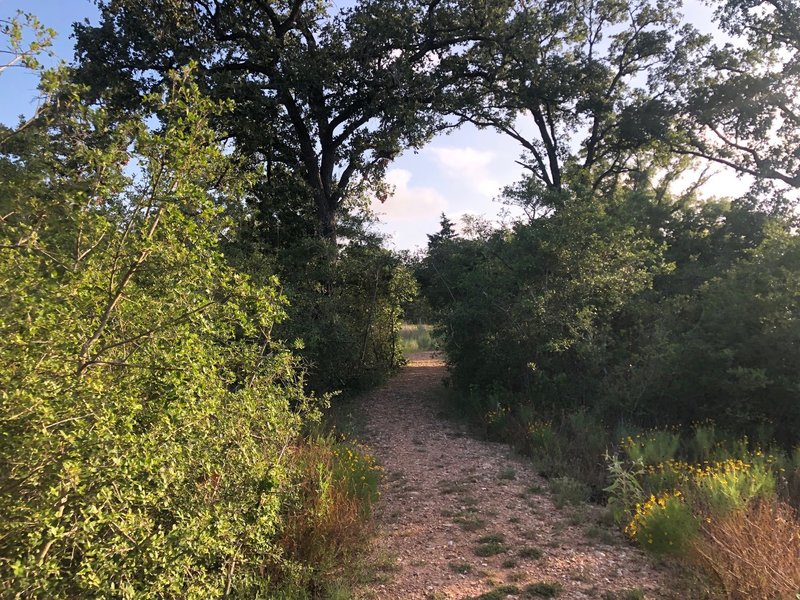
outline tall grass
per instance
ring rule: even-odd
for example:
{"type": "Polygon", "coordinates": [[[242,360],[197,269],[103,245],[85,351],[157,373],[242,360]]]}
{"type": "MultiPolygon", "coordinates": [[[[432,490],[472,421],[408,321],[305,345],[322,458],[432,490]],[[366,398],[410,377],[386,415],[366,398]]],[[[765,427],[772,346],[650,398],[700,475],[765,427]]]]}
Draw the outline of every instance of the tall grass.
{"type": "Polygon", "coordinates": [[[786,504],[773,501],[754,502],[745,510],[736,511],[721,519],[711,520],[704,524],[702,533],[695,544],[694,549],[699,561],[715,575],[728,600],[794,600],[800,592],[800,523],[794,510],[786,504]]]}
{"type": "Polygon", "coordinates": [[[294,590],[285,592],[286,598],[304,598],[321,594],[326,598],[328,589],[348,588],[352,584],[353,564],[365,547],[371,531],[371,506],[377,498],[381,468],[365,448],[331,433],[307,438],[290,450],[289,462],[294,468],[293,486],[294,501],[284,515],[280,539],[284,561],[274,579],[290,582],[294,590]]]}
{"type": "Polygon", "coordinates": [[[404,354],[422,351],[430,351],[436,349],[432,325],[422,324],[403,324],[399,331],[401,348],[404,354]]]}

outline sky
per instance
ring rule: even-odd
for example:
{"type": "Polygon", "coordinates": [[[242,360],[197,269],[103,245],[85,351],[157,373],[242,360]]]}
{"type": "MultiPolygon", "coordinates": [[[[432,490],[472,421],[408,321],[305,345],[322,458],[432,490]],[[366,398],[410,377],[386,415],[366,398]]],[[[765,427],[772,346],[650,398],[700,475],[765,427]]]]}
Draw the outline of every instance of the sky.
{"type": "MultiPolygon", "coordinates": [[[[387,177],[395,192],[384,202],[373,201],[372,208],[382,221],[377,228],[387,236],[386,246],[398,250],[424,248],[427,242],[427,235],[438,231],[441,213],[457,223],[464,214],[480,216],[495,222],[508,208],[496,200],[503,188],[519,180],[522,174],[522,167],[515,162],[520,157],[521,149],[517,143],[490,130],[479,130],[472,126],[465,126],[446,135],[439,135],[418,152],[408,151],[395,160],[388,170],[387,177]]],[[[87,19],[96,23],[98,11],[90,0],[0,0],[0,18],[7,18],[20,9],[37,15],[44,25],[55,29],[58,34],[53,46],[55,58],[47,59],[51,64],[60,59],[70,62],[74,57],[71,23],[87,19]]],[[[37,77],[23,69],[9,69],[0,76],[0,122],[10,125],[16,122],[19,116],[32,114],[36,107],[37,77]]],[[[718,173],[705,186],[717,196],[737,196],[746,190],[747,184],[730,172],[717,169],[718,173]]],[[[685,12],[699,29],[707,29],[711,20],[710,8],[693,2],[685,12]]],[[[523,117],[518,126],[523,131],[529,130],[530,124],[523,117]]]]}

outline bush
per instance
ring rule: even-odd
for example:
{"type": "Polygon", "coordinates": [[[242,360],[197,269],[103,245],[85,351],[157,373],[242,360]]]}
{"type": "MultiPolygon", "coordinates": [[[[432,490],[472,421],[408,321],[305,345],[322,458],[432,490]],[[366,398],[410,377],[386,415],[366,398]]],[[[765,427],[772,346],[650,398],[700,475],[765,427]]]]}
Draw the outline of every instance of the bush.
{"type": "Polygon", "coordinates": [[[757,498],[772,498],[775,493],[775,480],[773,474],[763,462],[746,462],[740,459],[731,459],[721,462],[713,463],[694,469],[691,484],[692,501],[697,505],[698,512],[715,518],[743,508],[748,503],[757,498]]]}
{"type": "Polygon", "coordinates": [[[571,411],[588,404],[594,396],[596,375],[608,353],[608,324],[625,306],[630,298],[651,287],[654,274],[664,269],[659,246],[644,235],[644,228],[637,228],[624,208],[641,200],[624,191],[609,197],[592,196],[592,192],[577,186],[560,199],[559,209],[537,219],[518,223],[504,231],[478,231],[474,239],[457,238],[444,221],[442,233],[431,237],[427,255],[418,269],[421,287],[442,325],[443,345],[450,361],[454,385],[464,391],[474,384],[484,391],[498,385],[529,400],[534,398],[542,414],[556,414],[565,408],[571,411]]]}
{"type": "Polygon", "coordinates": [[[698,529],[697,519],[692,513],[691,507],[686,503],[681,493],[676,491],[670,494],[653,495],[643,504],[637,504],[633,518],[625,528],[625,532],[632,538],[636,539],[646,550],[659,554],[685,555],[698,529]]]}
{"type": "Polygon", "coordinates": [[[590,494],[590,490],[587,485],[577,480],[570,477],[564,476],[550,480],[550,484],[554,499],[554,502],[557,508],[561,508],[568,504],[576,505],[588,501],[590,494]]]}
{"type": "Polygon", "coordinates": [[[622,447],[630,459],[635,462],[641,462],[646,465],[655,465],[669,461],[674,458],[679,447],[681,439],[678,433],[665,430],[655,430],[633,437],[629,437],[624,440],[622,447]]]}
{"type": "Polygon", "coordinates": [[[611,483],[606,489],[609,494],[609,506],[618,524],[627,520],[626,533],[654,552],[685,555],[699,523],[711,523],[730,514],[743,511],[754,502],[772,499],[776,492],[777,474],[782,471],[781,461],[758,450],[749,451],[747,441],[740,439],[725,444],[718,443],[711,449],[706,441],[698,445],[696,431],[686,445],[690,452],[703,448],[718,456],[728,455],[730,447],[742,457],[695,464],[673,459],[644,466],[645,456],[651,460],[658,456],[674,456],[673,442],[665,436],[660,443],[650,443],[654,437],[647,434],[637,437],[637,442],[628,437],[623,445],[628,452],[633,447],[635,460],[606,456],[611,483]],[[652,448],[667,449],[663,452],[652,448]]]}
{"type": "Polygon", "coordinates": [[[524,589],[524,593],[529,597],[542,598],[554,598],[560,595],[563,589],[560,583],[539,582],[528,584],[524,589]]]}
{"type": "Polygon", "coordinates": [[[800,363],[800,309],[796,300],[800,287],[800,237],[775,224],[766,229],[764,239],[730,267],[701,285],[695,294],[669,316],[669,342],[662,345],[661,352],[651,352],[651,365],[640,368],[653,374],[639,392],[637,406],[655,422],[678,424],[696,420],[713,419],[726,430],[742,434],[758,433],[761,442],[774,440],[787,449],[797,443],[796,433],[800,427],[800,404],[796,401],[798,380],[795,365],[800,363]]]}
{"type": "Polygon", "coordinates": [[[340,391],[352,392],[371,387],[382,381],[402,363],[403,356],[399,333],[401,328],[402,304],[415,295],[417,286],[410,272],[396,255],[382,247],[380,240],[354,227],[347,245],[340,249],[332,246],[329,241],[311,237],[290,240],[290,246],[274,249],[252,248],[243,241],[229,253],[241,255],[244,268],[260,271],[271,269],[278,274],[289,302],[287,319],[275,329],[276,336],[296,343],[296,353],[303,358],[308,370],[307,388],[317,393],[340,391]],[[259,257],[262,252],[271,254],[266,258],[259,257]],[[266,259],[268,268],[259,264],[266,259]]]}
{"type": "Polygon", "coordinates": [[[727,598],[734,600],[767,600],[780,599],[793,600],[800,589],[800,522],[795,511],[785,504],[772,501],[761,501],[752,504],[744,510],[735,511],[724,517],[703,523],[702,532],[694,545],[695,554],[706,569],[715,574],[727,598]]]}
{"type": "Polygon", "coordinates": [[[481,542],[473,549],[474,555],[481,557],[487,557],[505,553],[508,551],[508,547],[500,541],[490,541],[488,542],[481,542]]]}
{"type": "Polygon", "coordinates": [[[620,526],[631,521],[635,508],[645,502],[645,494],[640,479],[645,471],[641,463],[635,462],[629,467],[617,456],[612,456],[606,453],[605,457],[611,482],[604,490],[608,495],[608,507],[615,523],[620,526]]]}
{"type": "Polygon", "coordinates": [[[715,425],[711,421],[700,424],[696,424],[693,428],[688,450],[690,458],[695,462],[699,462],[706,461],[711,459],[715,448],[718,444],[718,437],[715,425]]]}
{"type": "Polygon", "coordinates": [[[218,204],[225,198],[237,199],[243,182],[232,158],[218,148],[207,120],[223,108],[204,100],[184,72],[175,75],[162,96],[147,97],[145,104],[158,108],[161,130],[151,131],[138,121],[110,127],[107,114],[63,101],[0,148],[0,382],[0,515],[0,593],[3,597],[78,598],[98,597],[155,598],[264,597],[277,589],[270,573],[291,563],[278,539],[291,498],[292,447],[306,424],[317,418],[316,402],[305,396],[296,358],[270,337],[271,328],[284,317],[285,301],[274,278],[257,284],[228,265],[219,248],[219,239],[233,227],[218,204]],[[128,160],[138,165],[133,181],[124,174],[128,160]]]}
{"type": "Polygon", "coordinates": [[[551,422],[540,420],[532,420],[527,423],[525,434],[523,449],[529,454],[535,456],[540,455],[544,455],[556,445],[556,435],[551,422]]]}
{"type": "Polygon", "coordinates": [[[290,454],[290,464],[294,466],[288,485],[291,495],[282,511],[283,517],[279,544],[283,551],[285,571],[276,573],[276,577],[290,580],[289,584],[309,589],[323,589],[328,582],[347,577],[354,554],[363,548],[369,533],[371,505],[378,497],[377,488],[381,469],[364,449],[351,443],[339,441],[331,434],[307,439],[293,447],[290,454]]]}
{"type": "Polygon", "coordinates": [[[433,336],[433,326],[422,324],[403,324],[400,329],[399,333],[400,339],[400,346],[404,354],[416,352],[433,350],[435,348],[433,336]]]}
{"type": "Polygon", "coordinates": [[[610,435],[600,420],[586,411],[579,411],[561,416],[554,426],[553,421],[546,421],[536,417],[523,405],[515,406],[508,421],[507,434],[513,444],[523,452],[531,457],[536,467],[542,475],[550,478],[569,477],[588,487],[586,498],[599,498],[607,482],[605,474],[600,466],[602,457],[608,445],[610,435]]]}

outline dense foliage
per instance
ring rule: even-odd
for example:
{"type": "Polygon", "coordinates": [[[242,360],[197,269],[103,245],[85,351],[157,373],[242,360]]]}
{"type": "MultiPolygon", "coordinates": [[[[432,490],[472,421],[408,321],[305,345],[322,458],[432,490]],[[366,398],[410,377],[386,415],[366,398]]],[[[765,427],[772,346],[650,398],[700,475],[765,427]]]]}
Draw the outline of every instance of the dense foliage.
{"type": "Polygon", "coordinates": [[[245,209],[237,235],[225,242],[225,253],[237,267],[258,279],[276,273],[288,300],[287,319],[276,326],[274,335],[294,345],[295,352],[303,358],[308,372],[306,383],[309,389],[324,392],[336,390],[358,390],[380,381],[400,365],[402,358],[397,340],[404,304],[416,294],[417,287],[412,274],[397,255],[381,246],[381,238],[368,231],[369,224],[355,218],[340,225],[339,232],[348,242],[340,247],[313,234],[314,225],[299,211],[287,219],[261,204],[263,189],[249,200],[254,207],[245,209]]]}
{"type": "Polygon", "coordinates": [[[800,540],[800,526],[792,507],[800,506],[800,407],[796,364],[800,364],[799,237],[791,215],[766,214],[745,201],[698,201],[689,193],[677,197],[645,180],[618,185],[614,195],[593,193],[577,186],[558,196],[559,204],[499,231],[483,230],[461,238],[446,217],[418,268],[421,287],[436,314],[458,406],[482,427],[484,435],[510,442],[534,459],[539,471],[550,478],[556,495],[569,493],[583,499],[607,500],[628,536],[652,552],[694,558],[734,597],[751,597],[736,591],[744,585],[757,597],[781,597],[800,582],[800,563],[793,557],[774,565],[767,559],[782,531],[785,546],[795,548],[800,540]],[[768,564],[775,574],[765,579],[761,574],[768,564]],[[610,471],[599,468],[604,455],[610,471]]]}
{"type": "Polygon", "coordinates": [[[783,3],[728,3],[717,10],[718,25],[738,42],[722,46],[680,23],[669,4],[557,3],[552,6],[516,6],[506,21],[494,24],[490,36],[465,52],[477,72],[462,89],[467,102],[458,112],[474,123],[496,129],[521,144],[527,176],[504,192],[505,200],[522,208],[525,216],[501,231],[475,230],[471,236],[457,237],[449,221],[430,240],[427,255],[418,268],[423,292],[439,317],[455,384],[478,398],[484,414],[531,413],[551,417],[565,411],[586,410],[612,427],[623,422],[640,426],[682,424],[711,416],[736,433],[757,431],[764,442],[798,443],[797,377],[784,370],[798,360],[795,219],[792,204],[796,152],[794,48],[798,41],[797,10],[783,3]],[[756,177],[750,194],[738,199],[701,199],[696,192],[704,183],[675,185],[691,165],[685,158],[700,155],[756,177]],[[514,118],[532,115],[535,126],[523,135],[514,118]]]}
{"type": "Polygon", "coordinates": [[[3,164],[3,390],[3,544],[3,578],[10,591],[32,591],[58,598],[115,591],[127,596],[147,590],[195,595],[225,586],[213,564],[235,560],[232,550],[275,552],[259,539],[274,533],[278,505],[271,491],[281,479],[278,455],[299,426],[299,416],[288,404],[302,399],[288,355],[275,348],[265,334],[282,311],[276,286],[256,288],[227,268],[216,246],[220,228],[226,226],[212,200],[225,162],[210,137],[198,97],[178,88],[169,91],[163,107],[176,117],[162,132],[150,133],[134,121],[115,131],[109,130],[103,113],[74,108],[75,114],[58,114],[6,142],[3,164]],[[177,566],[195,574],[181,590],[167,572],[177,566]],[[142,168],[136,180],[124,176],[123,167],[131,159],[142,168]],[[210,523],[219,531],[212,542],[204,541],[210,523]],[[242,436],[244,421],[252,435],[242,436]],[[270,427],[282,434],[268,437],[270,427]]]}
{"type": "Polygon", "coordinates": [[[740,203],[704,202],[660,196],[640,185],[619,188],[614,197],[577,192],[563,197],[563,205],[548,214],[470,239],[437,235],[419,269],[423,289],[441,319],[454,382],[460,389],[491,391],[487,411],[498,401],[527,406],[549,417],[563,410],[588,409],[613,426],[624,420],[646,426],[681,424],[708,418],[739,434],[759,432],[763,443],[776,439],[788,446],[795,444],[800,420],[796,395],[798,350],[798,239],[787,220],[752,211],[740,203]]]}
{"type": "MultiPolygon", "coordinates": [[[[31,126],[8,135],[1,160],[2,318],[2,400],[0,568],[3,594],[50,598],[259,596],[309,579],[302,569],[317,568],[329,542],[318,544],[314,557],[299,553],[283,539],[285,527],[294,526],[313,496],[327,502],[324,492],[358,477],[342,472],[330,482],[311,480],[300,498],[296,493],[302,470],[319,468],[294,451],[304,427],[318,417],[318,403],[305,395],[297,359],[272,337],[271,328],[285,318],[286,301],[274,277],[259,284],[227,264],[219,242],[235,225],[224,215],[220,201],[235,199],[246,182],[207,126],[209,115],[227,109],[203,99],[187,80],[189,72],[174,75],[169,87],[148,100],[159,107],[162,125],[152,131],[133,115],[124,123],[111,123],[106,112],[84,108],[72,88],[54,90],[60,100],[31,126]]],[[[356,486],[337,501],[363,495],[356,486]]]]}

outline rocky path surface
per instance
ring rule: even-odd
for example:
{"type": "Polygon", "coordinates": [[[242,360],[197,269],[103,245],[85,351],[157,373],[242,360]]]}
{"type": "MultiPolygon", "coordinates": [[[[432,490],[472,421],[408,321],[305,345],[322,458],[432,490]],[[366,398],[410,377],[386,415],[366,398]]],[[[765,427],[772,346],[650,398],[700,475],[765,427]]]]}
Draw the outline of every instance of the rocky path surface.
{"type": "Polygon", "coordinates": [[[470,438],[464,425],[446,418],[441,382],[446,373],[442,361],[431,353],[417,353],[406,368],[383,387],[364,397],[362,408],[367,416],[367,442],[386,469],[377,510],[377,529],[372,558],[379,575],[359,593],[365,598],[438,600],[472,598],[488,593],[487,599],[556,597],[566,599],[632,600],[686,597],[671,589],[670,572],[655,567],[643,553],[625,542],[621,534],[603,522],[603,508],[582,503],[557,507],[547,482],[536,473],[528,461],[514,454],[508,446],[470,438]]]}

